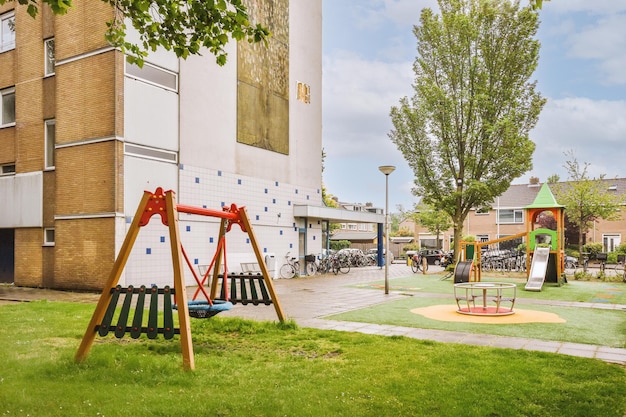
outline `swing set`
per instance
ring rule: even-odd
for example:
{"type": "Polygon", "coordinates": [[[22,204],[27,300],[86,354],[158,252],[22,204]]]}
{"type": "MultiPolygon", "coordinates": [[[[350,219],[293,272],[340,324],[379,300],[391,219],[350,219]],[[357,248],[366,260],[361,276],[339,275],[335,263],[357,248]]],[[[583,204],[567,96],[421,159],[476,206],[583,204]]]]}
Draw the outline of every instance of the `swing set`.
{"type": "Polygon", "coordinates": [[[244,207],[238,207],[234,204],[220,211],[176,204],[173,190],[164,192],[160,187],[154,192],[145,191],[136,213],[76,354],[75,362],[83,362],[87,357],[96,335],[105,336],[112,331],[119,339],[129,332],[133,339],[145,334],[153,340],[161,333],[165,339],[170,339],[176,334],[180,335],[183,367],[189,371],[195,368],[189,317],[208,318],[232,308],[233,304],[273,304],[280,322],[284,321],[285,317],[276,295],[270,275],[262,256],[244,207]],[[173,287],[166,286],[162,288],[141,286],[122,288],[118,283],[141,227],[146,226],[154,215],[159,215],[162,222],[169,230],[174,280],[173,287]],[[217,249],[209,267],[201,278],[197,275],[181,243],[178,226],[178,212],[221,218],[217,249]],[[261,274],[228,274],[226,266],[226,233],[230,231],[233,224],[237,224],[248,235],[258,263],[261,270],[261,274]],[[183,258],[189,268],[197,284],[192,300],[188,300],[183,271],[183,258]],[[177,310],[179,328],[174,327],[173,310],[177,310]],[[145,303],[149,304],[147,323],[144,322],[145,303]],[[132,322],[128,325],[134,299],[135,304],[132,322]],[[205,289],[212,271],[209,292],[205,289]],[[158,308],[163,305],[163,314],[159,314],[158,308]],[[220,274],[223,260],[224,273],[220,274]],[[202,294],[205,299],[197,299],[202,294]],[[117,305],[122,299],[121,308],[117,305]],[[112,323],[117,317],[117,324],[112,323]]]}

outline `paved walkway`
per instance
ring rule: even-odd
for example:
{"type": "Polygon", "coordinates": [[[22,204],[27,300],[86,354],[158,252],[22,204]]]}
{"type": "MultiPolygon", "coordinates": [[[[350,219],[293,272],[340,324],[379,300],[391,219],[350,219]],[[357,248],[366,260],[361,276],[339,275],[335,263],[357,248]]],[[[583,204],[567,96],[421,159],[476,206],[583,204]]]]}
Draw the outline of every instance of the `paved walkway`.
{"type": "MultiPolygon", "coordinates": [[[[274,285],[285,315],[290,319],[294,319],[299,326],[340,331],[350,331],[389,336],[399,335],[417,339],[485,346],[551,352],[598,359],[613,363],[626,364],[626,349],[584,344],[482,334],[424,329],[387,325],[329,320],[323,317],[404,298],[402,292],[391,291],[386,295],[381,291],[358,289],[354,285],[384,279],[384,270],[377,267],[366,267],[351,270],[349,274],[330,275],[275,280],[274,285]]],[[[11,302],[41,299],[95,303],[100,294],[67,292],[0,286],[0,304],[11,302]]],[[[278,320],[274,306],[249,306],[235,305],[232,310],[222,313],[223,317],[231,316],[257,320],[278,320]]],[[[516,304],[536,304],[548,302],[552,305],[571,306],[585,308],[626,309],[624,305],[561,302],[524,299],[518,299],[516,304]]],[[[403,264],[390,264],[389,269],[389,279],[404,277],[412,275],[410,268],[403,264]]],[[[429,296],[429,294],[416,293],[415,296],[429,296]]]]}

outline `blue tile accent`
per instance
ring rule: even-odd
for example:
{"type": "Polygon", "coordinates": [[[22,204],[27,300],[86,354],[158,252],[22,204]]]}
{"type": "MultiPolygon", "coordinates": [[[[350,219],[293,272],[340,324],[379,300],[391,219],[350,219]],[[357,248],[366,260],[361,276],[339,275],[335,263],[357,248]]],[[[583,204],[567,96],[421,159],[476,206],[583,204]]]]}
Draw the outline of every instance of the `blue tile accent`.
{"type": "Polygon", "coordinates": [[[195,183],[200,183],[200,178],[199,177],[195,177],[195,183]]]}
{"type": "Polygon", "coordinates": [[[288,201],[288,206],[291,206],[291,201],[288,201]]]}
{"type": "Polygon", "coordinates": [[[310,196],[308,194],[306,197],[307,200],[310,200],[310,196]]]}
{"type": "Polygon", "coordinates": [[[222,201],[220,204],[221,208],[222,207],[226,206],[225,202],[222,201]]]}
{"type": "Polygon", "coordinates": [[[246,243],[249,244],[250,243],[250,239],[248,238],[246,238],[246,243]]]}
{"type": "Polygon", "coordinates": [[[218,170],[217,173],[218,176],[222,176],[222,171],[220,170],[218,170]]]}
{"type": "Polygon", "coordinates": [[[267,212],[268,212],[268,207],[266,207],[268,206],[264,207],[264,211],[267,212]]]}
{"type": "Polygon", "coordinates": [[[276,198],[272,199],[272,203],[275,204],[276,204],[276,199],[274,199],[276,198]]]}
{"type": "Polygon", "coordinates": [[[189,226],[186,226],[186,231],[189,232],[191,231],[191,226],[187,225],[189,226]]]}
{"type": "Polygon", "coordinates": [[[283,236],[281,235],[283,235],[283,230],[280,230],[279,235],[283,236]]]}
{"type": "Polygon", "coordinates": [[[146,248],[146,254],[149,255],[151,254],[151,248],[146,248]]]}
{"type": "Polygon", "coordinates": [[[179,164],[179,170],[184,170],[184,164],[179,164]]]}
{"type": "Polygon", "coordinates": [[[203,208],[205,208],[206,210],[207,207],[208,206],[203,204],[202,207],[203,208]]]}
{"type": "Polygon", "coordinates": [[[290,250],[291,249],[293,249],[293,245],[291,242],[289,245],[290,250]]]}
{"type": "Polygon", "coordinates": [[[241,179],[238,179],[237,182],[238,185],[241,185],[242,183],[241,179]]]}
{"type": "Polygon", "coordinates": [[[165,242],[165,236],[161,236],[160,238],[160,242],[163,243],[165,242]]]}
{"type": "Polygon", "coordinates": [[[295,194],[298,194],[299,193],[298,189],[295,189],[295,194]]]}
{"type": "Polygon", "coordinates": [[[277,180],[275,183],[275,186],[278,186],[279,184],[277,180]]]}
{"type": "Polygon", "coordinates": [[[198,258],[194,258],[194,263],[196,266],[199,262],[198,258]]]}
{"type": "Polygon", "coordinates": [[[257,221],[260,220],[260,216],[258,215],[256,215],[256,219],[257,221]]]}
{"type": "Polygon", "coordinates": [[[132,222],[132,217],[128,216],[125,219],[127,224],[133,223],[132,222]]]}
{"type": "Polygon", "coordinates": [[[267,253],[267,248],[263,248],[263,253],[267,253]]]}
{"type": "Polygon", "coordinates": [[[209,243],[213,243],[214,242],[214,238],[212,237],[209,238],[209,243]]]}
{"type": "Polygon", "coordinates": [[[268,193],[268,189],[266,187],[264,190],[265,195],[266,194],[268,193]]]}
{"type": "Polygon", "coordinates": [[[316,240],[316,236],[314,234],[313,238],[314,242],[316,240]]]}

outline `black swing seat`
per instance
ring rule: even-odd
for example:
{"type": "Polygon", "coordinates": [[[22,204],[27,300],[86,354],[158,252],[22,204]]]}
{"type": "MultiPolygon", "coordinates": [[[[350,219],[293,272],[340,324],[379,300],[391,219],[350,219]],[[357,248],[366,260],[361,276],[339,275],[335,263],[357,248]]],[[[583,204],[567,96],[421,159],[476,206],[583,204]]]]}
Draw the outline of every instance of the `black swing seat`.
{"type": "MultiPolygon", "coordinates": [[[[215,300],[212,305],[208,301],[202,300],[197,300],[193,301],[188,301],[188,306],[189,316],[195,318],[209,318],[214,316],[221,312],[230,310],[233,306],[232,302],[221,300],[215,300]]],[[[176,304],[172,308],[177,309],[176,304]]]]}

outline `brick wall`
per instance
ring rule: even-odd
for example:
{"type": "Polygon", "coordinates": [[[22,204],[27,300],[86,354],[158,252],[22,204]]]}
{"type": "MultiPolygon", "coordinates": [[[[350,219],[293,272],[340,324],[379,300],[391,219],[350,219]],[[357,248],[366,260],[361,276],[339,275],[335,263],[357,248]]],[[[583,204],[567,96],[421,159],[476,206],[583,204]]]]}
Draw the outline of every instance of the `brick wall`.
{"type": "Polygon", "coordinates": [[[113,240],[115,235],[115,218],[98,218],[92,219],[56,220],[56,235],[54,274],[54,287],[65,289],[101,290],[110,273],[115,255],[113,240]]]}
{"type": "Polygon", "coordinates": [[[21,286],[42,287],[42,249],[43,237],[41,228],[22,228],[20,229],[15,229],[15,275],[14,280],[15,284],[21,286]]]}

